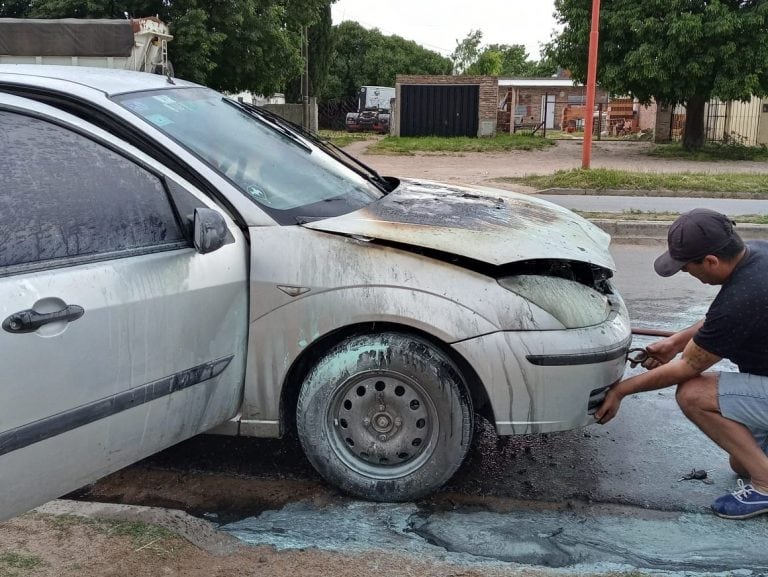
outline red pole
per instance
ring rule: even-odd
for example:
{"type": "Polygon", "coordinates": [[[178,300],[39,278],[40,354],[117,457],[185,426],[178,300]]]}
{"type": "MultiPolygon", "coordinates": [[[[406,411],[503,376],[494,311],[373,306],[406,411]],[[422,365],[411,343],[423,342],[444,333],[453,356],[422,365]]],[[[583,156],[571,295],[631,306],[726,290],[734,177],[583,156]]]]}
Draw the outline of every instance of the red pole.
{"type": "Polygon", "coordinates": [[[591,158],[593,134],[595,97],[596,89],[596,77],[598,52],[600,0],[593,0],[592,11],[592,17],[590,37],[587,87],[587,96],[585,126],[585,131],[583,145],[583,157],[582,168],[589,169],[591,164],[591,158]]]}

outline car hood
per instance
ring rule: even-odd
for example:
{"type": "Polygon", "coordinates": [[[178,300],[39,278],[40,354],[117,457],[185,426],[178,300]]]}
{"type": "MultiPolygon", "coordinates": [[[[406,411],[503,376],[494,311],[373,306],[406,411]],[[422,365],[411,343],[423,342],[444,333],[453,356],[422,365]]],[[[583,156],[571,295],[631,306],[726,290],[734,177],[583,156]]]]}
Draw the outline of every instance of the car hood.
{"type": "Polygon", "coordinates": [[[403,180],[397,189],[374,203],[349,214],[305,224],[310,229],[370,238],[437,250],[494,265],[537,259],[560,259],[584,262],[615,270],[614,262],[609,251],[610,236],[583,218],[557,205],[525,195],[491,188],[448,185],[429,181],[403,180]]]}

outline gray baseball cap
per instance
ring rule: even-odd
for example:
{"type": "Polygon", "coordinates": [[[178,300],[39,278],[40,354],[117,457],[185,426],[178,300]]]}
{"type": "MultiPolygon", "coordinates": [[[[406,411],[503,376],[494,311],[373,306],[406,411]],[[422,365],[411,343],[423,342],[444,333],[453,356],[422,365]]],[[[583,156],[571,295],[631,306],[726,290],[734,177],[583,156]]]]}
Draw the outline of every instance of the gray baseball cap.
{"type": "Polygon", "coordinates": [[[712,210],[700,208],[692,210],[679,216],[669,228],[667,242],[669,250],[657,258],[654,264],[655,271],[662,277],[668,277],[677,273],[688,263],[702,259],[706,256],[713,254],[726,247],[737,234],[734,229],[735,223],[727,216],[712,210]]]}

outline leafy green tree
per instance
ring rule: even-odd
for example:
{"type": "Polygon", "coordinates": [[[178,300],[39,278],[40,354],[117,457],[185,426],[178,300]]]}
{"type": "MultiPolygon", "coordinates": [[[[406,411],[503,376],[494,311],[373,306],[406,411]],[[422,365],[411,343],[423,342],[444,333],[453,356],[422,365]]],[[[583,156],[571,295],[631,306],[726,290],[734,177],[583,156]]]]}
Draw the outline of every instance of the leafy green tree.
{"type": "Polygon", "coordinates": [[[503,44],[491,44],[484,50],[497,52],[501,54],[502,60],[502,68],[499,74],[501,76],[514,77],[550,77],[556,72],[557,66],[545,59],[540,61],[532,60],[527,52],[525,46],[518,44],[511,45],[503,44]]]}
{"type": "Polygon", "coordinates": [[[560,68],[545,50],[543,50],[540,60],[536,61],[532,61],[532,69],[530,70],[530,74],[524,75],[530,77],[536,77],[543,78],[555,76],[560,68]]]}
{"type": "Polygon", "coordinates": [[[172,8],[173,16],[169,14],[170,30],[174,37],[173,41],[169,44],[169,56],[173,64],[175,74],[191,81],[206,84],[217,65],[216,58],[220,52],[222,44],[226,38],[226,34],[212,30],[209,26],[209,15],[206,9],[190,6],[180,11],[176,5],[172,8]]]}
{"type": "MultiPolygon", "coordinates": [[[[211,30],[226,34],[216,58],[217,66],[209,75],[208,84],[215,88],[229,92],[250,91],[260,94],[270,94],[281,90],[288,78],[300,73],[302,65],[300,49],[300,25],[290,28],[286,25],[286,6],[269,0],[228,0],[228,7],[209,10],[211,30]]],[[[221,0],[213,0],[211,4],[222,4],[221,0]]]]}
{"type": "Polygon", "coordinates": [[[77,18],[124,18],[126,12],[130,15],[144,15],[164,14],[168,10],[162,10],[163,6],[162,0],[158,1],[154,0],[3,0],[0,4],[0,15],[9,17],[26,18],[62,18],[66,17],[77,18]]]}
{"type": "Polygon", "coordinates": [[[465,38],[457,42],[457,46],[451,56],[454,74],[506,76],[521,77],[551,76],[556,70],[556,66],[547,60],[537,61],[530,59],[525,47],[519,44],[493,44],[486,46],[482,45],[483,34],[481,30],[471,30],[465,38]]]}
{"type": "Polygon", "coordinates": [[[457,41],[456,47],[450,58],[453,64],[453,73],[459,75],[466,74],[468,70],[479,58],[482,52],[481,47],[483,34],[482,30],[471,30],[465,38],[457,41]]]}
{"type": "MultiPolygon", "coordinates": [[[[311,96],[321,97],[325,91],[331,62],[334,52],[334,44],[332,18],[330,4],[321,15],[320,20],[309,28],[308,38],[309,60],[309,92],[311,96]]],[[[288,81],[285,91],[286,99],[292,102],[299,102],[301,98],[301,74],[288,81]]]]}
{"type": "Polygon", "coordinates": [[[415,43],[396,36],[385,36],[377,29],[368,30],[356,22],[345,21],[333,28],[333,43],[335,48],[331,60],[327,83],[321,96],[325,99],[332,99],[355,96],[362,85],[394,86],[396,76],[400,74],[417,75],[450,74],[451,70],[450,60],[415,43]]]}
{"type": "Polygon", "coordinates": [[[492,76],[497,76],[501,75],[503,67],[503,53],[492,50],[484,50],[470,66],[465,70],[465,74],[469,75],[492,76]]]}
{"type": "Polygon", "coordinates": [[[5,18],[25,18],[29,17],[31,9],[30,1],[26,0],[0,0],[0,17],[5,18]]]}
{"type": "MultiPolygon", "coordinates": [[[[714,97],[724,100],[744,100],[768,94],[768,0],[607,0],[601,10],[598,80],[602,87],[612,93],[630,94],[645,103],[655,100],[666,105],[683,104],[687,107],[684,147],[692,151],[704,145],[704,113],[706,103],[714,97]]],[[[582,81],[586,79],[591,11],[591,0],[556,0],[556,16],[565,29],[547,48],[553,60],[572,71],[574,78],[582,81]]]]}
{"type": "Polygon", "coordinates": [[[331,62],[335,49],[331,8],[330,2],[323,10],[317,23],[309,28],[309,64],[310,94],[316,96],[324,93],[330,69],[331,62]]]}
{"type": "Polygon", "coordinates": [[[499,44],[491,44],[484,50],[497,52],[501,55],[502,65],[500,75],[507,76],[527,76],[530,70],[529,57],[527,52],[524,46],[517,44],[513,45],[499,44]]]}
{"type": "Polygon", "coordinates": [[[330,99],[356,95],[360,86],[368,84],[372,85],[377,84],[363,72],[363,64],[378,38],[374,34],[355,22],[346,21],[334,27],[334,42],[336,49],[332,58],[329,75],[327,95],[330,99]]]}

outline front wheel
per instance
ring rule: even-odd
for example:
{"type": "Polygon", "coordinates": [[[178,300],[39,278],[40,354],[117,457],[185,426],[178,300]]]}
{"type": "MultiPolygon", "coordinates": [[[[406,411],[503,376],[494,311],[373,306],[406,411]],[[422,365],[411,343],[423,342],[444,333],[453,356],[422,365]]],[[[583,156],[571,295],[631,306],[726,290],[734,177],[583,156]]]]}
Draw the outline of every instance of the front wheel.
{"type": "Polygon", "coordinates": [[[426,495],[443,485],[461,465],[471,442],[473,412],[464,381],[457,367],[447,355],[426,340],[397,332],[350,337],[333,347],[318,360],[304,381],[297,406],[297,427],[300,440],[308,459],[326,480],[354,496],[379,501],[407,501],[426,495]]]}

